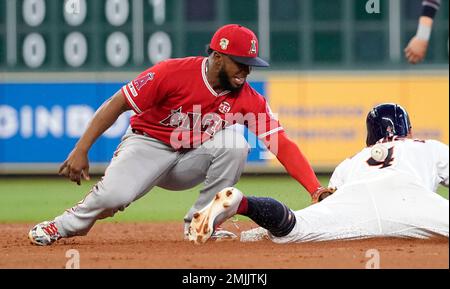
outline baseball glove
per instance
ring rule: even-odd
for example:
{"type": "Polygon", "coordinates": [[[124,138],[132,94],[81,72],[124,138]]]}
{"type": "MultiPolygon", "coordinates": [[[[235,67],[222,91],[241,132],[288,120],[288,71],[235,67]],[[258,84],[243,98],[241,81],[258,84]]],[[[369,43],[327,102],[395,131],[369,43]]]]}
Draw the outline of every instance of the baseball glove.
{"type": "Polygon", "coordinates": [[[336,189],[334,188],[326,188],[320,187],[317,191],[312,194],[312,204],[317,203],[328,197],[336,191],[336,189]]]}

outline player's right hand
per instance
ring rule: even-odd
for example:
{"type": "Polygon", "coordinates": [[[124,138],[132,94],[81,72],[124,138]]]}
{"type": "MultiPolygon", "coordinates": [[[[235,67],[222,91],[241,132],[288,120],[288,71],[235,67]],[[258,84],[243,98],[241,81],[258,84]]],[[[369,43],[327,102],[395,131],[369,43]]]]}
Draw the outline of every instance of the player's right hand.
{"type": "Polygon", "coordinates": [[[90,180],[89,171],[89,163],[87,153],[81,150],[74,148],[62,165],[60,167],[59,171],[59,175],[63,175],[67,177],[72,181],[77,183],[79,186],[81,183],[81,176],[86,180],[90,180]]]}
{"type": "Polygon", "coordinates": [[[428,42],[424,40],[418,39],[417,37],[413,37],[410,41],[407,46],[404,50],[405,56],[409,63],[414,64],[416,64],[422,61],[425,57],[427,50],[428,46],[428,42]]]}
{"type": "Polygon", "coordinates": [[[333,194],[336,190],[336,188],[329,188],[320,187],[313,193],[312,198],[312,204],[318,203],[319,202],[333,194]]]}

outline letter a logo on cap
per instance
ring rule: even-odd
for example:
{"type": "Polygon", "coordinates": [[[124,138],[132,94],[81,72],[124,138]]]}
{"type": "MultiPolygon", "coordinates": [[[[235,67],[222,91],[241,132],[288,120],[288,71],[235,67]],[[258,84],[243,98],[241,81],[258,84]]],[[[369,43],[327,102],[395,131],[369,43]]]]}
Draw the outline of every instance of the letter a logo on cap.
{"type": "Polygon", "coordinates": [[[252,54],[256,54],[257,50],[256,52],[256,40],[251,40],[251,47],[249,53],[252,54]]]}
{"type": "Polygon", "coordinates": [[[219,44],[222,50],[226,50],[228,46],[229,42],[229,40],[225,38],[221,38],[223,39],[220,39],[220,43],[219,44]]]}

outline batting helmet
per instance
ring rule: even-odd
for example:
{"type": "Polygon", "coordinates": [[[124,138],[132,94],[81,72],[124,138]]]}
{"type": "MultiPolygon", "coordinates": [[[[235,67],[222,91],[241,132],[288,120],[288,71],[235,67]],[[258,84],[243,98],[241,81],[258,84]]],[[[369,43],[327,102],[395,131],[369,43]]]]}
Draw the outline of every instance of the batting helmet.
{"type": "Polygon", "coordinates": [[[394,136],[407,136],[411,129],[411,123],[408,114],[404,108],[397,104],[389,103],[384,103],[373,108],[368,114],[366,119],[367,133],[367,137],[366,142],[367,146],[371,146],[381,139],[386,137],[390,138],[394,136]]]}

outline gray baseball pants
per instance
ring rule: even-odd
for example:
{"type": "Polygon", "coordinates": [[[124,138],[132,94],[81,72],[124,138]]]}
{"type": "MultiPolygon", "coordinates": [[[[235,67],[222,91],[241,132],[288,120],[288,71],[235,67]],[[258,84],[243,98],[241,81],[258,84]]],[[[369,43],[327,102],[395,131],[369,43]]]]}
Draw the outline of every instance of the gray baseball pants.
{"type": "Polygon", "coordinates": [[[212,139],[208,140],[199,147],[186,152],[178,152],[162,142],[150,137],[133,133],[130,129],[125,134],[102,179],[95,185],[87,196],[79,203],[59,216],[55,218],[55,224],[62,237],[66,237],[86,235],[97,220],[112,216],[119,210],[123,211],[127,206],[144,195],[156,186],[171,190],[184,190],[195,186],[203,182],[203,187],[196,202],[190,209],[184,218],[186,230],[194,212],[206,206],[221,189],[236,184],[239,179],[245,164],[249,147],[243,135],[232,128],[228,128],[217,132],[212,139]]]}

